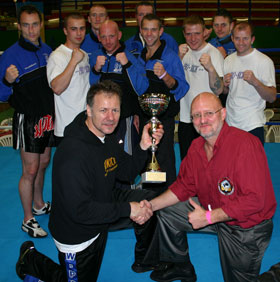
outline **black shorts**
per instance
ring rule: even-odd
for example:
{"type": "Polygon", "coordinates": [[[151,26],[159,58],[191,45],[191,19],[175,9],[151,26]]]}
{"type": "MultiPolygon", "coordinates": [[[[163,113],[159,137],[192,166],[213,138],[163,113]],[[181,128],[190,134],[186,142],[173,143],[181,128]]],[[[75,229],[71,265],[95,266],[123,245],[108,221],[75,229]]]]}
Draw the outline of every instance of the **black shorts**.
{"type": "Polygon", "coordinates": [[[15,112],[13,119],[13,148],[18,149],[22,148],[26,152],[37,153],[41,154],[44,153],[46,147],[50,147],[54,146],[54,114],[49,114],[42,117],[32,117],[22,114],[15,112]]]}

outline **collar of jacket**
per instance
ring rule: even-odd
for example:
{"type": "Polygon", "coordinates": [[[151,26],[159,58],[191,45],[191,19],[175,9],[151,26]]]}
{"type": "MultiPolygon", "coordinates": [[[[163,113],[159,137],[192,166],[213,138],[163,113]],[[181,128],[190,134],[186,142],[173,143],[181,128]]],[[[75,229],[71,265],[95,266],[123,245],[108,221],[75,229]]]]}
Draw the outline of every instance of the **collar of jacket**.
{"type": "Polygon", "coordinates": [[[34,52],[38,51],[41,47],[41,38],[38,39],[39,45],[37,46],[23,38],[23,36],[20,36],[19,41],[19,45],[23,48],[29,51],[34,52]]]}
{"type": "MultiPolygon", "coordinates": [[[[150,59],[149,60],[161,59],[163,51],[164,51],[166,44],[167,43],[163,40],[160,40],[161,44],[150,59]]],[[[143,50],[142,49],[141,58],[145,61],[146,61],[146,57],[147,49],[145,46],[143,50]]]]}
{"type": "Polygon", "coordinates": [[[232,41],[231,38],[231,34],[230,34],[224,38],[220,39],[218,39],[218,42],[223,45],[228,43],[232,41]]]}
{"type": "Polygon", "coordinates": [[[90,29],[90,33],[89,34],[92,40],[96,42],[96,43],[100,43],[97,36],[96,36],[92,30],[93,29],[90,29]]]}
{"type": "MultiPolygon", "coordinates": [[[[125,51],[125,46],[123,42],[120,42],[120,47],[112,54],[110,55],[112,56],[116,56],[116,54],[120,53],[125,51]]],[[[108,54],[105,48],[103,47],[102,46],[102,51],[106,54],[108,54]]]]}

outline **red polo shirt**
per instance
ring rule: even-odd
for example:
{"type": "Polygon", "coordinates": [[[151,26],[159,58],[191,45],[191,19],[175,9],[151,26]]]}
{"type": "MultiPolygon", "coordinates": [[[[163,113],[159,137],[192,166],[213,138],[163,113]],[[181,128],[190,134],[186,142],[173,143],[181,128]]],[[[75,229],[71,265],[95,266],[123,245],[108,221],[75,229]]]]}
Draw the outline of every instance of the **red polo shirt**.
{"type": "Polygon", "coordinates": [[[224,123],[223,127],[214,146],[213,156],[210,161],[207,160],[206,153],[204,149],[205,138],[200,137],[193,141],[187,155],[182,162],[180,167],[180,171],[176,181],[170,187],[173,193],[177,196],[180,201],[186,201],[190,197],[197,196],[203,207],[207,210],[210,203],[212,209],[218,208],[222,208],[224,212],[234,220],[227,222],[230,225],[238,225],[244,228],[249,228],[260,223],[265,219],[269,219],[274,215],[276,207],[276,202],[266,156],[262,145],[258,138],[251,134],[237,128],[231,127],[224,123]]]}

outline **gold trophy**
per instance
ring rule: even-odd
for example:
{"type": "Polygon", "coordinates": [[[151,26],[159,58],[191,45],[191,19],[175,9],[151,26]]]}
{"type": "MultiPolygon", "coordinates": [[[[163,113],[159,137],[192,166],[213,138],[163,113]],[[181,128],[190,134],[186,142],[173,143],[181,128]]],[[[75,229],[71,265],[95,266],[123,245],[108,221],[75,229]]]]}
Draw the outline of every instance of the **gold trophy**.
{"type": "MultiPolygon", "coordinates": [[[[165,94],[155,93],[147,93],[149,94],[144,94],[138,97],[141,108],[146,114],[153,117],[148,121],[151,125],[148,133],[152,136],[152,133],[155,132],[161,123],[157,117],[164,112],[167,108],[170,100],[169,96],[165,94]]],[[[152,154],[152,159],[148,164],[146,168],[146,172],[142,173],[141,177],[142,179],[142,183],[161,183],[166,181],[166,172],[162,172],[156,158],[155,154],[157,150],[157,147],[155,143],[156,140],[152,137],[152,145],[149,148],[152,154]]]]}

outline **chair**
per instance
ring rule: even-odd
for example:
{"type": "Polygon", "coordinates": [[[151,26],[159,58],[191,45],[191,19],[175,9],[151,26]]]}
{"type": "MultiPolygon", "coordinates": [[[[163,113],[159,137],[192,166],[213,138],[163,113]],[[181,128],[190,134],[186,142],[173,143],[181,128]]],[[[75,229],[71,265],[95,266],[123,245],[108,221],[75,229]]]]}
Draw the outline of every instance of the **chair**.
{"type": "Polygon", "coordinates": [[[266,122],[270,121],[270,120],[274,115],[274,111],[271,109],[265,109],[264,112],[266,120],[266,122]]]}
{"type": "Polygon", "coordinates": [[[12,118],[7,118],[1,121],[0,125],[3,126],[12,126],[12,124],[13,118],[11,117],[12,118]]]}
{"type": "Polygon", "coordinates": [[[274,136],[274,142],[279,143],[280,143],[280,125],[271,125],[266,135],[266,139],[268,139],[268,141],[271,134],[272,132],[274,136]]]}
{"type": "MultiPolygon", "coordinates": [[[[265,109],[264,112],[266,120],[266,122],[270,121],[270,120],[274,115],[274,111],[271,109],[265,109]]],[[[264,125],[264,132],[265,138],[265,142],[270,142],[268,131],[269,131],[269,127],[268,125],[264,125]]]]}
{"type": "Polygon", "coordinates": [[[0,136],[0,146],[5,147],[12,147],[13,143],[12,134],[8,134],[6,135],[0,136]]]}

